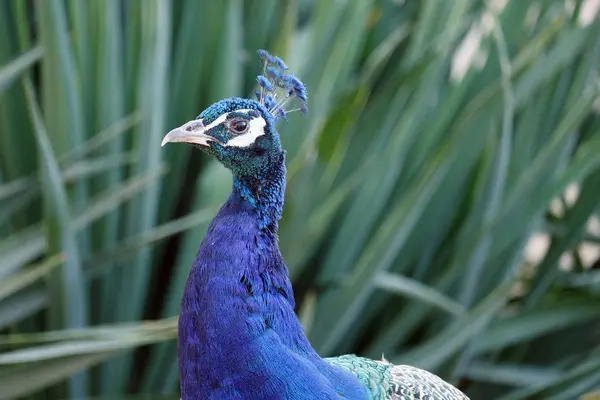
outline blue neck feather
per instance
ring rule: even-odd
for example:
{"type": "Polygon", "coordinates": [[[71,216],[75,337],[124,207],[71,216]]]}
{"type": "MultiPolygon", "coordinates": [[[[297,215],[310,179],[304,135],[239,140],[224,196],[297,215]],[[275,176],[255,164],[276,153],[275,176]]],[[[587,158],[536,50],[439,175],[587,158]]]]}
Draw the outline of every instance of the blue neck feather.
{"type": "Polygon", "coordinates": [[[235,178],[231,195],[212,222],[200,247],[185,288],[179,324],[178,349],[182,400],[201,399],[368,399],[367,389],[350,373],[326,363],[311,347],[294,312],[294,296],[288,274],[277,243],[277,225],[281,216],[285,187],[285,155],[282,151],[273,158],[263,178],[235,178]]]}

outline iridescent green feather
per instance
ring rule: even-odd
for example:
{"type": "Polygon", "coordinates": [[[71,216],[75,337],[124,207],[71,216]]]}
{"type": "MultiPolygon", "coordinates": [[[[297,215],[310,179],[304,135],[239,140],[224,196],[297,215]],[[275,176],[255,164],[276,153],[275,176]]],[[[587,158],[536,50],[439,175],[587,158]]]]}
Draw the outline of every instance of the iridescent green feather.
{"type": "Polygon", "coordinates": [[[324,359],[329,363],[346,369],[353,373],[371,391],[372,399],[378,400],[470,400],[463,393],[434,374],[417,368],[405,365],[394,365],[385,361],[377,361],[352,355],[346,355],[338,357],[324,359]]]}
{"type": "Polygon", "coordinates": [[[387,365],[373,361],[373,360],[352,355],[345,355],[338,357],[326,358],[325,360],[329,363],[351,371],[363,384],[369,388],[374,400],[385,400],[388,393],[391,389],[392,376],[387,365]]]}

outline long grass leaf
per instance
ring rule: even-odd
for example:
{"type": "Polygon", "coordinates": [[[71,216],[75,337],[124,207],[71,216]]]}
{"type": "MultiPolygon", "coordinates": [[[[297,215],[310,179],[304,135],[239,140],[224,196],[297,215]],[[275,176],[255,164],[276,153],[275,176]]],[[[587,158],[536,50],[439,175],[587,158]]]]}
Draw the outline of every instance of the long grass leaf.
{"type": "Polygon", "coordinates": [[[56,342],[74,340],[92,340],[96,339],[107,340],[116,340],[121,337],[129,335],[135,337],[145,334],[158,332],[175,329],[179,318],[177,317],[154,321],[143,321],[132,323],[111,324],[103,325],[90,326],[86,328],[54,331],[49,331],[38,333],[28,333],[0,335],[1,342],[4,344],[36,344],[48,342],[56,342]]]}
{"type": "Polygon", "coordinates": [[[174,339],[176,334],[175,329],[165,329],[159,332],[147,333],[140,333],[136,335],[100,340],[101,339],[87,340],[73,340],[60,343],[43,345],[31,347],[25,349],[6,352],[0,354],[0,365],[5,365],[35,362],[76,355],[90,354],[127,349],[160,341],[174,339]]]}
{"type": "Polygon", "coordinates": [[[597,304],[584,304],[558,305],[550,309],[522,313],[517,316],[500,319],[492,323],[487,331],[479,337],[477,342],[472,346],[476,355],[497,350],[541,337],[555,331],[578,325],[597,318],[599,313],[597,304]]]}
{"type": "Polygon", "coordinates": [[[42,278],[64,262],[64,255],[58,255],[49,258],[41,263],[17,274],[9,276],[0,283],[0,302],[7,297],[16,292],[29,285],[37,280],[42,278]]]}
{"type": "Polygon", "coordinates": [[[15,367],[8,370],[0,369],[0,385],[3,391],[2,395],[12,398],[28,395],[53,384],[61,381],[80,371],[99,363],[113,355],[112,353],[98,353],[69,357],[36,363],[29,365],[15,367]]]}
{"type": "Polygon", "coordinates": [[[48,305],[48,295],[46,291],[39,287],[33,287],[35,288],[26,289],[4,300],[0,309],[0,329],[4,329],[23,320],[28,317],[37,313],[48,305]]]}
{"type": "Polygon", "coordinates": [[[414,299],[428,303],[457,316],[464,314],[466,310],[458,303],[433,288],[429,287],[409,278],[404,277],[398,274],[386,273],[379,273],[374,280],[374,285],[378,288],[387,291],[391,293],[398,294],[414,299]]]}
{"type": "MultiPolygon", "coordinates": [[[[51,319],[55,326],[62,323],[69,327],[79,327],[87,325],[87,302],[84,293],[85,288],[80,261],[80,252],[74,230],[70,220],[70,207],[65,190],[61,181],[59,167],[46,131],[30,80],[26,77],[24,84],[30,109],[31,117],[34,122],[36,137],[43,162],[45,172],[42,179],[44,186],[45,201],[49,207],[47,215],[51,216],[49,230],[46,236],[49,248],[57,252],[64,248],[67,258],[61,269],[50,277],[51,287],[51,295],[57,308],[52,310],[51,319]]],[[[80,376],[71,380],[71,389],[74,395],[81,395],[86,392],[86,381],[85,376],[80,376]]]]}
{"type": "Polygon", "coordinates": [[[56,303],[61,304],[63,316],[68,327],[80,327],[86,325],[86,302],[83,293],[85,286],[83,281],[78,247],[70,217],[70,208],[65,191],[60,178],[59,168],[46,132],[37,103],[31,82],[26,79],[25,86],[30,108],[31,117],[34,122],[36,130],[36,136],[42,159],[45,166],[45,175],[43,179],[46,199],[54,211],[56,220],[51,228],[53,232],[49,234],[48,240],[51,248],[63,248],[67,255],[67,259],[60,273],[61,291],[66,301],[56,303]]]}
{"type": "Polygon", "coordinates": [[[0,93],[4,90],[20,77],[23,72],[28,70],[31,66],[42,58],[43,54],[43,50],[40,46],[36,46],[18,57],[11,62],[0,69],[0,93]]]}

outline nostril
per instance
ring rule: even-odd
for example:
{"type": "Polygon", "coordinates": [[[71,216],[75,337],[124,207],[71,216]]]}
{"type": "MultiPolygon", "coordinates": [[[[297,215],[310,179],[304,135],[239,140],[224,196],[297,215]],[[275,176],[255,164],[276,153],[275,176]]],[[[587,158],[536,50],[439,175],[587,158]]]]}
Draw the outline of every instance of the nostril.
{"type": "Polygon", "coordinates": [[[198,122],[194,122],[185,127],[185,130],[189,132],[195,131],[200,129],[203,126],[202,123],[198,122]]]}

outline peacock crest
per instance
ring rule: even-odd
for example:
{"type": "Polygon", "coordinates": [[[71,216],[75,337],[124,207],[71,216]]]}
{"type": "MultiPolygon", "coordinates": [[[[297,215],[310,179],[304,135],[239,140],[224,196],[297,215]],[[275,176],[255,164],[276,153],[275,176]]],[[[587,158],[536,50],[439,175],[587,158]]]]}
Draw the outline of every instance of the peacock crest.
{"type": "Polygon", "coordinates": [[[302,81],[293,74],[288,72],[289,68],[280,57],[271,55],[268,51],[260,49],[257,52],[263,64],[262,74],[257,76],[257,81],[260,87],[256,92],[256,96],[259,103],[263,105],[276,120],[280,117],[287,120],[287,114],[296,111],[300,111],[302,115],[306,115],[308,111],[307,106],[308,101],[306,87],[302,81]]]}

